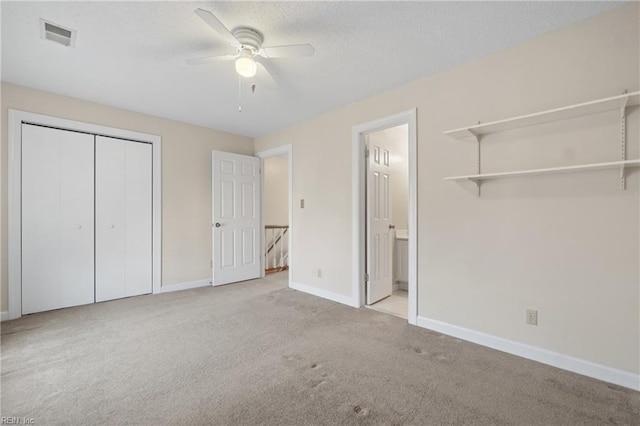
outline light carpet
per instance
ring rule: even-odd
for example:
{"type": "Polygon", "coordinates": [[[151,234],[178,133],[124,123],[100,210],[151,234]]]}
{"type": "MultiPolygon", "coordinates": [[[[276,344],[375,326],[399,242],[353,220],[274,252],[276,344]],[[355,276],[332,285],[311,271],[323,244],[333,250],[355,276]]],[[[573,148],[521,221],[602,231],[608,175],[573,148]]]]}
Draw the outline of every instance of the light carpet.
{"type": "Polygon", "coordinates": [[[138,297],[31,315],[2,324],[1,415],[32,418],[35,424],[103,425],[205,425],[405,424],[426,425],[453,424],[513,424],[532,425],[637,424],[640,417],[640,393],[415,327],[396,317],[367,309],[355,309],[286,288],[286,272],[243,283],[138,297]]]}

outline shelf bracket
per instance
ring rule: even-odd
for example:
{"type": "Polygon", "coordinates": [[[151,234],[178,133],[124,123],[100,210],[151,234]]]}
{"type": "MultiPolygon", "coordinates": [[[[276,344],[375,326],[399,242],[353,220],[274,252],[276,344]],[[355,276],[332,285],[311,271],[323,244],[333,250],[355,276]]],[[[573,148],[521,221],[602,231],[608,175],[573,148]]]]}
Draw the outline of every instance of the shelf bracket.
{"type": "MultiPolygon", "coordinates": [[[[626,109],[628,101],[628,97],[624,97],[620,108],[621,126],[621,161],[626,161],[626,109]]],[[[623,164],[620,169],[620,190],[625,190],[626,188],[625,166],[623,164]]],[[[627,93],[626,89],[623,93],[627,93]]]]}
{"type": "MultiPolygon", "coordinates": [[[[481,137],[477,134],[470,130],[476,140],[476,151],[477,175],[481,175],[481,137]]],[[[481,186],[480,180],[472,180],[476,186],[476,197],[480,197],[481,193],[480,184],[481,186]]],[[[479,120],[478,125],[481,124],[479,120]]]]}

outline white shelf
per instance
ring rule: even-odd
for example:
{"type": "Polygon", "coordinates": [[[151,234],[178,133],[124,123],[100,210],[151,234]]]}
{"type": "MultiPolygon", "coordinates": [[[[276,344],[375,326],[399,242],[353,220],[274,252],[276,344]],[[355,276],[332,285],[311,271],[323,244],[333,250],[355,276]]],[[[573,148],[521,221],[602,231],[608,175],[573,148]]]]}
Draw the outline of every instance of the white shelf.
{"type": "Polygon", "coordinates": [[[625,106],[634,106],[640,104],[640,91],[630,93],[596,100],[521,116],[471,126],[447,131],[444,132],[446,135],[456,139],[463,139],[471,136],[475,142],[477,136],[523,127],[572,118],[619,109],[624,110],[625,106]]]}
{"type": "Polygon", "coordinates": [[[623,169],[629,167],[640,167],[640,160],[627,160],[625,161],[619,161],[600,163],[596,163],[580,165],[560,167],[527,170],[507,172],[481,174],[453,177],[445,177],[444,180],[451,181],[471,181],[477,184],[478,182],[483,180],[505,178],[521,176],[527,176],[553,174],[575,172],[606,169],[623,169]]]}

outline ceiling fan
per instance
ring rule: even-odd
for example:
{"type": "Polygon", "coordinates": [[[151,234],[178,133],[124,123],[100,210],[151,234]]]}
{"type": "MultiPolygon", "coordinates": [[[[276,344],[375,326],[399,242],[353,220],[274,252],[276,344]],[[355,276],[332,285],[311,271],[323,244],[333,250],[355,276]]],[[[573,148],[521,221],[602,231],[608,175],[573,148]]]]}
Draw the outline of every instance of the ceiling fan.
{"type": "Polygon", "coordinates": [[[279,58],[308,57],[314,55],[315,50],[311,44],[302,44],[266,47],[262,45],[264,38],[260,32],[250,27],[240,26],[231,31],[224,26],[215,16],[212,12],[199,8],[194,11],[200,18],[223,37],[236,50],[236,54],[223,54],[191,59],[186,60],[187,64],[196,65],[220,61],[228,61],[235,60],[235,70],[241,77],[250,78],[255,76],[259,67],[261,74],[273,82],[272,76],[262,62],[264,59],[279,58]]]}

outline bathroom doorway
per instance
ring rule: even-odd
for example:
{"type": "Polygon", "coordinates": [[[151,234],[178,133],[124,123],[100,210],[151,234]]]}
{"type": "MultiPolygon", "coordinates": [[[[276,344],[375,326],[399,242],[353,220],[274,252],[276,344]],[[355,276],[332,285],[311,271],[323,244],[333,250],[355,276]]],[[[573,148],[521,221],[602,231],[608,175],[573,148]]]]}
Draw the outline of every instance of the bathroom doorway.
{"type": "MultiPolygon", "coordinates": [[[[408,147],[406,157],[408,165],[408,181],[407,235],[407,310],[406,317],[409,324],[417,325],[418,313],[418,303],[417,236],[417,191],[418,187],[417,174],[417,109],[412,109],[354,126],[352,132],[352,186],[353,194],[352,226],[353,232],[353,306],[368,306],[375,305],[374,298],[380,294],[373,294],[374,297],[367,300],[367,287],[372,287],[369,283],[371,262],[367,258],[367,242],[371,237],[367,238],[367,175],[370,167],[365,147],[368,135],[384,130],[406,125],[406,143],[408,147]]],[[[392,281],[385,281],[386,291],[393,296],[393,284],[398,280],[392,277],[392,281]]],[[[377,230],[383,233],[384,223],[377,230]]],[[[392,241],[395,246],[395,228],[392,241]]],[[[387,227],[395,224],[388,220],[387,227]]],[[[391,162],[391,151],[387,159],[391,162]]],[[[397,230],[401,230],[402,225],[398,225],[397,230]]],[[[399,281],[396,289],[401,289],[399,281]]],[[[390,247],[390,254],[394,253],[390,247]]]]}
{"type": "Polygon", "coordinates": [[[366,267],[365,304],[370,308],[406,319],[408,318],[408,217],[409,199],[408,124],[403,124],[364,134],[366,165],[365,180],[366,230],[365,234],[366,256],[366,267]]]}

